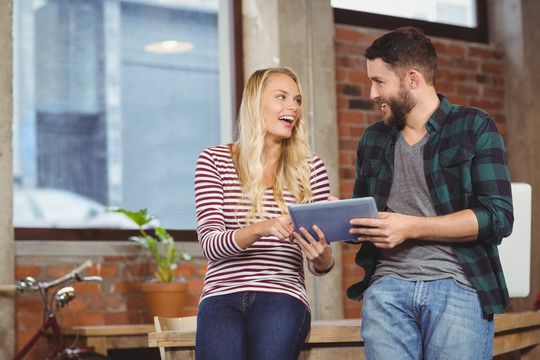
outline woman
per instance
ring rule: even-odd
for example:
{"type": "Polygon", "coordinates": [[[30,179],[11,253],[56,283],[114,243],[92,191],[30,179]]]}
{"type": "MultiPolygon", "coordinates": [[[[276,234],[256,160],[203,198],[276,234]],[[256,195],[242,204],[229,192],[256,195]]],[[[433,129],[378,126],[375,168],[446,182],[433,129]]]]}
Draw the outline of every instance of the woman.
{"type": "Polygon", "coordinates": [[[304,229],[300,229],[307,241],[295,232],[287,208],[287,204],[326,200],[329,195],[329,184],[326,170],[322,160],[311,154],[306,138],[306,124],[303,116],[302,93],[298,77],[289,68],[272,68],[255,71],[245,86],[238,121],[239,137],[236,143],[206,148],[199,157],[195,177],[195,191],[199,241],[208,264],[204,287],[198,311],[196,346],[196,359],[297,359],[309,330],[311,319],[304,281],[302,251],[307,257],[310,272],[318,276],[328,273],[334,267],[334,259],[322,232],[316,228],[318,242],[304,229]]]}

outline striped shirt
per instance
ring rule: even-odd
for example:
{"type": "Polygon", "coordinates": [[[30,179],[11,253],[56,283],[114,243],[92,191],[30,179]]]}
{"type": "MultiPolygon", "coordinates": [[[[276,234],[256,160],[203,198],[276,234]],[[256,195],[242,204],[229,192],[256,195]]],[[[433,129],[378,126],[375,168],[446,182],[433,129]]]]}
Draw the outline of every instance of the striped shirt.
{"type": "MultiPolygon", "coordinates": [[[[511,233],[513,224],[513,209],[510,180],[505,149],[502,139],[493,120],[486,112],[475,108],[453,105],[443,96],[439,95],[440,105],[428,120],[426,127],[430,137],[424,148],[424,171],[429,193],[438,216],[470,209],[476,214],[479,229],[477,240],[469,243],[455,243],[451,245],[466,275],[477,292],[486,317],[503,312],[505,307],[509,305],[509,296],[500,261],[497,246],[511,233]]],[[[387,127],[380,121],[367,128],[358,144],[357,151],[356,178],[352,197],[374,196],[379,211],[387,211],[387,204],[392,185],[394,168],[394,149],[398,132],[396,128],[387,127]]],[[[351,299],[360,300],[369,284],[381,252],[370,243],[364,243],[356,256],[356,263],[364,269],[366,275],[362,281],[351,286],[346,293],[351,299]]]]}
{"type": "MultiPolygon", "coordinates": [[[[247,226],[245,218],[250,205],[241,199],[242,191],[234,163],[227,145],[221,145],[205,149],[199,156],[195,173],[195,193],[198,237],[203,253],[208,260],[208,266],[205,277],[203,291],[200,300],[212,296],[248,291],[287,294],[301,301],[310,309],[305,287],[303,267],[303,254],[298,244],[281,241],[275,237],[263,237],[244,250],[237,245],[234,239],[236,230],[247,226]]],[[[327,200],[330,193],[328,176],[324,163],[320,158],[313,156],[310,162],[311,173],[310,183],[313,194],[313,202],[327,200]]],[[[273,191],[270,187],[264,193],[263,208],[266,218],[279,217],[282,213],[273,197],[273,191]]],[[[296,198],[285,188],[284,195],[285,203],[294,203],[296,198]]]]}

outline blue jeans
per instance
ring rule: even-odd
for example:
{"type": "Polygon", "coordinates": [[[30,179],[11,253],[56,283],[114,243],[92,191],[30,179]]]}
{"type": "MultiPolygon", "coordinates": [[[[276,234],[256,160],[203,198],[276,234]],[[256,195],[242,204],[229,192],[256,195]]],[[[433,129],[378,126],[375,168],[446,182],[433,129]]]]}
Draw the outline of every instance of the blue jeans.
{"type": "Polygon", "coordinates": [[[203,300],[199,305],[197,321],[196,344],[196,360],[243,360],[286,360],[297,359],[310,329],[311,321],[310,312],[302,302],[288,295],[257,292],[244,292],[210,297],[203,300]]]}
{"type": "Polygon", "coordinates": [[[365,292],[362,313],[361,335],[365,343],[366,360],[404,359],[469,360],[492,359],[494,331],[494,322],[483,317],[479,299],[475,290],[452,279],[445,279],[433,281],[405,281],[390,277],[384,277],[375,281],[365,292]]]}

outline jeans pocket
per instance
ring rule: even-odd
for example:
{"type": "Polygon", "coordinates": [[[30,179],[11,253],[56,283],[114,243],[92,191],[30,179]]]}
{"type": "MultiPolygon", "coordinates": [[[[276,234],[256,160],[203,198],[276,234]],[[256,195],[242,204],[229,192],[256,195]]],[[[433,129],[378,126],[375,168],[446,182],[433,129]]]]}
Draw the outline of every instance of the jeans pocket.
{"type": "Polygon", "coordinates": [[[377,285],[382,282],[385,278],[386,277],[381,277],[372,281],[365,291],[363,297],[365,298],[373,287],[377,285]]]}
{"type": "Polygon", "coordinates": [[[459,288],[465,291],[470,292],[475,294],[477,293],[476,289],[469,285],[461,283],[456,280],[452,278],[452,283],[459,288]]]}
{"type": "Polygon", "coordinates": [[[370,287],[373,286],[374,286],[378,284],[386,278],[384,276],[382,277],[377,278],[370,283],[370,287]]]}

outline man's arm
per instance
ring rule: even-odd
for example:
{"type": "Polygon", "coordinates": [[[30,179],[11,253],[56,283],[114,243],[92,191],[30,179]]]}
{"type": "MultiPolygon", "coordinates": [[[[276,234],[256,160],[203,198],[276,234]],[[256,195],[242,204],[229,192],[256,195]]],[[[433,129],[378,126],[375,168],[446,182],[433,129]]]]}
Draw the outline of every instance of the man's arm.
{"type": "Polygon", "coordinates": [[[476,216],[472,210],[468,209],[447,215],[432,217],[424,217],[412,216],[394,213],[384,212],[379,213],[381,219],[370,219],[364,218],[351,220],[351,225],[358,225],[367,227],[365,228],[352,228],[351,233],[359,235],[358,241],[369,241],[379,248],[392,248],[402,243],[408,239],[414,239],[454,243],[461,243],[475,241],[478,236],[478,224],[476,216]]]}

